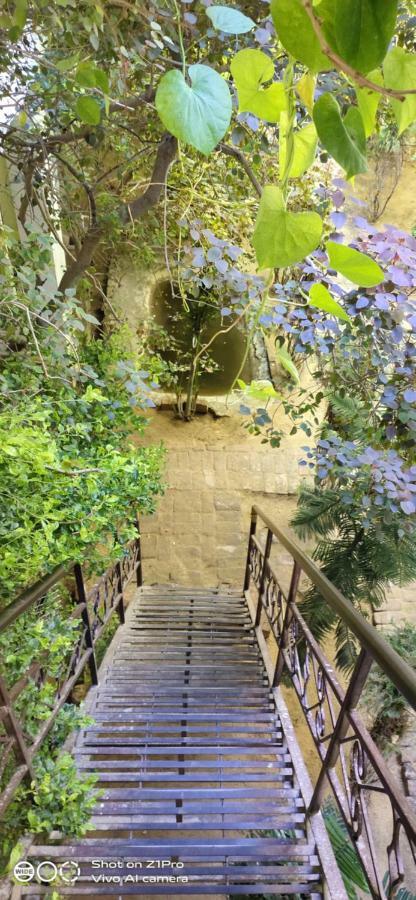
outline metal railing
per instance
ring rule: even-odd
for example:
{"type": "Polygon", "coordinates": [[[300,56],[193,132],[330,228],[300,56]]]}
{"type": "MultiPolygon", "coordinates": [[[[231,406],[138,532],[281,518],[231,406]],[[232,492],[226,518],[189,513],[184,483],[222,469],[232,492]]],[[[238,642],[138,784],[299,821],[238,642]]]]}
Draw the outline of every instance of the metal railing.
{"type": "Polygon", "coordinates": [[[416,851],[416,818],[410,803],[370,735],[356,709],[373,662],[377,663],[412,707],[416,709],[416,674],[328,579],[298,544],[255,505],[252,510],[244,588],[249,593],[254,584],[254,626],[274,642],[275,654],[267,650],[272,686],[277,687],[289,677],[302,709],[321,764],[307,813],[311,818],[319,811],[324,796],[331,790],[365,872],[373,898],[391,898],[408,873],[415,877],[416,851]],[[360,651],[346,690],[341,687],[331,663],[303,617],[298,602],[300,578],[305,575],[318,590],[323,600],[350,629],[359,645],[360,651]],[[288,551],[291,558],[291,576],[288,591],[282,588],[280,576],[270,558],[276,543],[288,551]],[[385,853],[380,853],[380,829],[375,828],[377,813],[383,816],[383,833],[390,826],[390,838],[384,849],[385,853]],[[257,529],[259,520],[265,531],[265,543],[258,539],[257,529]]]}
{"type": "Polygon", "coordinates": [[[26,671],[22,673],[14,684],[7,684],[5,677],[0,672],[0,816],[7,809],[17,789],[27,775],[34,779],[33,759],[49,733],[63,705],[88,665],[92,684],[98,685],[98,671],[95,647],[112,615],[116,610],[121,623],[125,622],[124,590],[135,575],[137,586],[142,585],[142,568],[140,533],[127,546],[124,556],[112,564],[90,591],[86,590],[82,569],[78,562],[57,567],[47,576],[23,593],[0,613],[0,636],[23,615],[33,609],[42,617],[42,605],[49,591],[67,578],[73,578],[75,585],[75,598],[67,621],[75,623],[74,640],[58,675],[51,676],[47,664],[47,653],[43,652],[38,659],[32,659],[26,671]],[[29,738],[15,706],[30,684],[40,689],[47,684],[53,695],[50,711],[34,737],[29,738]]]}

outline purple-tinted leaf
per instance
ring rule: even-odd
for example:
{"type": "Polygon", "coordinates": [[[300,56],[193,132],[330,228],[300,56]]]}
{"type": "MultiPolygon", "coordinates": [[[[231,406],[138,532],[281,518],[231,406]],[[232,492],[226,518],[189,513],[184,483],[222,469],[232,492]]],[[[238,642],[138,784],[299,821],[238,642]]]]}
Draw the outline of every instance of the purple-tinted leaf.
{"type": "Polygon", "coordinates": [[[345,196],[343,192],[339,189],[332,193],[332,200],[333,204],[336,208],[337,209],[342,206],[345,200],[345,196]]]}
{"type": "Polygon", "coordinates": [[[345,213],[336,211],[330,214],[330,219],[335,228],[342,228],[346,221],[347,217],[345,213]]]}
{"type": "Polygon", "coordinates": [[[208,261],[213,262],[217,261],[217,260],[221,259],[222,256],[222,252],[220,248],[216,246],[214,246],[209,248],[206,255],[208,261]]]}
{"type": "Polygon", "coordinates": [[[412,276],[407,272],[400,268],[396,266],[390,266],[387,270],[389,276],[391,281],[395,284],[399,286],[406,287],[411,287],[413,282],[412,276]]]}

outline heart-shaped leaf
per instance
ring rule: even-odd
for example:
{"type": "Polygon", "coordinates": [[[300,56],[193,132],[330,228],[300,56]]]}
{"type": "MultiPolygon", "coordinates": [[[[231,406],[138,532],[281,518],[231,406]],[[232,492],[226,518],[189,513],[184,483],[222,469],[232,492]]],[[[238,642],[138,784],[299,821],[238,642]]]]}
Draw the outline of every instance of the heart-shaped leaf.
{"type": "Polygon", "coordinates": [[[309,304],[345,321],[350,322],[350,318],[346,312],[339,303],[335,300],[333,298],[326,287],[321,284],[314,284],[309,291],[309,304]]]}
{"type": "Polygon", "coordinates": [[[322,220],[316,212],[302,212],[296,213],[287,211],[281,190],[273,185],[267,185],[263,190],[253,238],[253,243],[260,268],[286,267],[300,261],[317,247],[320,241],[322,233],[322,220]]]}
{"type": "Polygon", "coordinates": [[[384,281],[384,273],[378,264],[369,256],[348,246],[342,245],[332,241],[329,241],[326,246],[331,267],[355,284],[362,287],[373,287],[384,281]]]}
{"type": "Polygon", "coordinates": [[[205,65],[195,64],[188,68],[191,85],[187,84],[181,72],[172,70],[163,75],[159,83],[156,94],[156,105],[157,111],[165,127],[177,138],[191,145],[207,156],[216,146],[228,129],[232,110],[231,96],[226,82],[217,72],[205,65]]]}
{"type": "Polygon", "coordinates": [[[335,5],[335,14],[332,19],[334,39],[331,39],[332,25],[327,24],[326,35],[333,48],[346,62],[359,71],[367,73],[381,64],[387,52],[389,44],[394,33],[397,15],[398,0],[338,0],[335,5]]]}
{"type": "MultiPolygon", "coordinates": [[[[394,47],[387,55],[383,63],[384,78],[386,87],[398,90],[414,89],[416,84],[416,56],[407,52],[400,47],[394,47]]],[[[403,101],[397,100],[390,100],[399,129],[399,135],[416,120],[416,95],[407,95],[403,101]]]]}
{"type": "Polygon", "coordinates": [[[77,116],[86,124],[97,125],[100,123],[101,115],[101,108],[99,103],[94,98],[87,95],[78,97],[75,108],[77,116]]]}
{"type": "MultiPolygon", "coordinates": [[[[381,98],[381,94],[374,92],[367,88],[356,88],[356,92],[358,107],[361,114],[367,139],[374,131],[376,126],[378,108],[381,98]]],[[[379,85],[383,85],[383,77],[380,69],[376,69],[368,74],[368,79],[379,85]]]]}
{"type": "Polygon", "coordinates": [[[271,12],[276,31],[281,42],[287,51],[313,72],[324,71],[333,68],[333,63],[323,54],[320,44],[301,0],[271,0],[271,12]]]}
{"type": "Polygon", "coordinates": [[[240,112],[250,112],[269,123],[278,123],[281,113],[286,107],[286,101],[284,87],[282,82],[273,83],[266,87],[262,86],[274,78],[274,65],[272,61],[266,54],[259,50],[247,49],[238,52],[231,61],[231,71],[237,88],[240,112]]]}
{"type": "MultiPolygon", "coordinates": [[[[318,138],[314,124],[312,123],[305,126],[293,135],[294,148],[289,173],[289,178],[298,178],[302,176],[312,164],[315,157],[318,138]]],[[[279,137],[279,165],[280,177],[283,178],[286,165],[286,137],[288,125],[288,117],[286,113],[282,113],[280,120],[279,137]]]]}
{"type": "Polygon", "coordinates": [[[227,6],[218,5],[209,7],[206,11],[207,15],[216,29],[227,34],[241,34],[249,32],[255,27],[256,23],[251,19],[238,10],[232,8],[227,6]]]}
{"type": "Polygon", "coordinates": [[[330,93],[324,93],[316,102],[313,111],[313,118],[320,140],[324,147],[329,153],[344,169],[348,178],[367,170],[367,164],[365,155],[366,147],[366,142],[364,126],[359,109],[350,106],[343,120],[337,100],[330,93]]]}

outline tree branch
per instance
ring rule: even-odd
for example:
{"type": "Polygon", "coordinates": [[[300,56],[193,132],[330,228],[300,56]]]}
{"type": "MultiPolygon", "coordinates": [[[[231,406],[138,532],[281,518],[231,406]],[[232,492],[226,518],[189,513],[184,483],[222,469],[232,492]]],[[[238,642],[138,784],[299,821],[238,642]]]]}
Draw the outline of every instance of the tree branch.
{"type": "MultiPolygon", "coordinates": [[[[158,148],[153,169],[148,186],[144,193],[130,203],[123,205],[119,210],[119,217],[122,224],[126,225],[144,216],[158,201],[165,185],[170,167],[176,156],[177,150],[177,140],[167,132],[162,138],[158,148]]],[[[77,256],[69,265],[62,278],[58,290],[63,292],[72,286],[83,273],[90,264],[95,251],[105,233],[105,227],[97,222],[86,232],[77,256]]]]}
{"type": "Polygon", "coordinates": [[[97,214],[95,198],[93,191],[89,184],[86,182],[81,173],[78,173],[74,167],[63,157],[55,151],[51,151],[54,157],[61,162],[81,185],[87,194],[90,210],[90,221],[91,227],[97,226],[97,214]]]}
{"type": "Polygon", "coordinates": [[[177,140],[170,133],[165,133],[161,140],[158,148],[152,173],[148,187],[146,191],[132,202],[124,205],[119,211],[120,220],[124,224],[141,218],[151,208],[156,205],[164,188],[169,170],[177,154],[177,140]]]}
{"type": "Polygon", "coordinates": [[[90,264],[94,253],[100,242],[104,234],[104,227],[97,225],[91,227],[86,233],[80,247],[76,257],[72,260],[64,273],[57,289],[62,292],[68,289],[81,277],[85,270],[90,264]]]}
{"type": "Polygon", "coordinates": [[[240,149],[224,143],[220,143],[219,150],[228,155],[236,159],[244,169],[254,188],[258,196],[261,197],[262,193],[262,188],[260,183],[254,173],[245,155],[240,149]]]}
{"type": "Polygon", "coordinates": [[[25,227],[26,215],[33,196],[33,180],[38,164],[39,160],[32,157],[24,171],[24,191],[21,200],[19,210],[17,217],[24,229],[25,227]]]}
{"type": "Polygon", "coordinates": [[[416,94],[416,89],[402,90],[395,90],[384,87],[373,82],[364,75],[352,67],[344,60],[329,46],[322,29],[321,21],[315,14],[313,7],[312,0],[301,0],[303,6],[311,22],[314,31],[323,52],[334,64],[337,70],[348,75],[362,87],[369,89],[386,97],[403,101],[407,95],[412,95],[416,94]]]}

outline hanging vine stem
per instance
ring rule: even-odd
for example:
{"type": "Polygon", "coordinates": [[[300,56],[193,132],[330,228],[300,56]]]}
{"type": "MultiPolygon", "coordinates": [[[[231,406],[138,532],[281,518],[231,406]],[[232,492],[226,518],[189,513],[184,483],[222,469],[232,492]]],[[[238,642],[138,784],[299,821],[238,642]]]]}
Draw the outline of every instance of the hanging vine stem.
{"type": "Polygon", "coordinates": [[[289,178],[294,156],[294,129],[296,117],[296,105],[294,101],[294,65],[292,57],[289,56],[289,61],[285,71],[284,82],[288,108],[287,119],[287,126],[285,136],[286,154],[284,171],[281,177],[281,186],[284,197],[287,198],[289,178]]]}
{"type": "Polygon", "coordinates": [[[182,65],[182,73],[185,79],[186,67],[186,58],[184,45],[183,40],[181,17],[180,9],[178,5],[177,0],[173,0],[176,15],[178,30],[178,36],[181,55],[182,65]]]}

